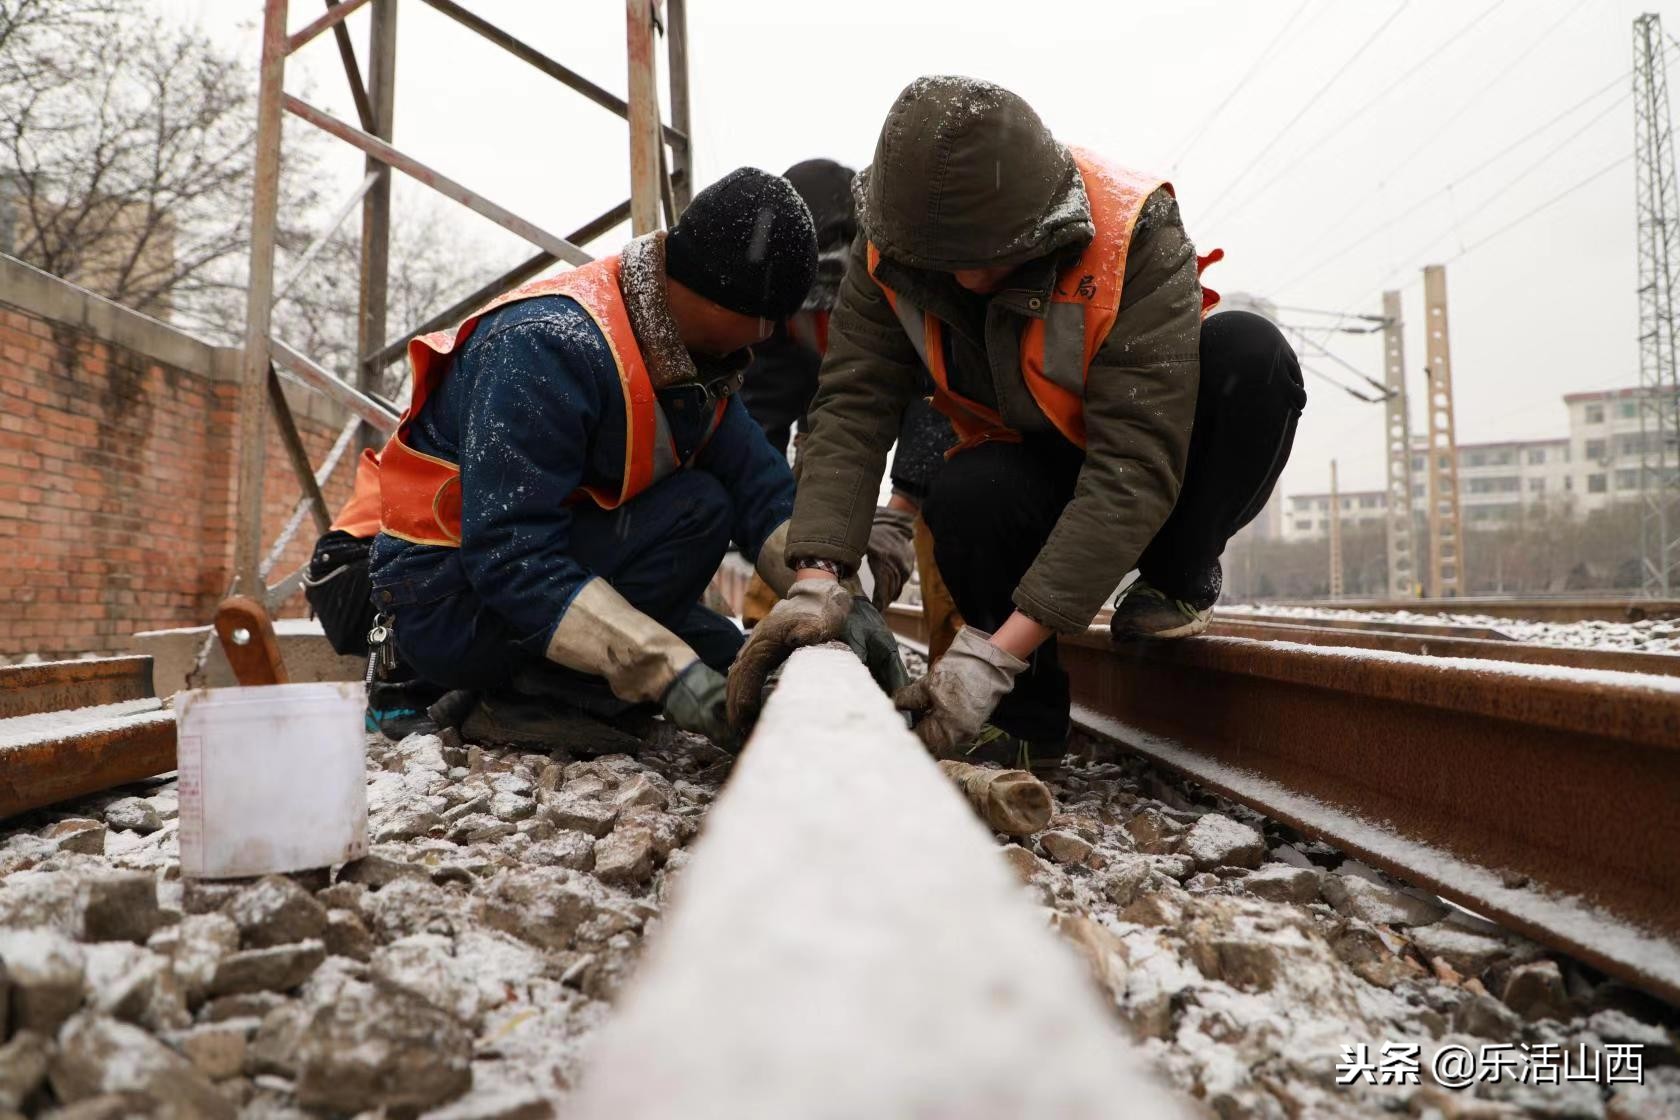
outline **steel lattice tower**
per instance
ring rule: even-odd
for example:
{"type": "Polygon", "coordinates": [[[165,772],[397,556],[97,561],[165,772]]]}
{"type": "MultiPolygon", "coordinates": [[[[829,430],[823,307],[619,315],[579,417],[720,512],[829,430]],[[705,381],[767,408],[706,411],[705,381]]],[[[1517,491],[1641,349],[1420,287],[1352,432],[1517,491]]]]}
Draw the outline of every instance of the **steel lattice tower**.
{"type": "Polygon", "coordinates": [[[1424,267],[1426,371],[1428,383],[1428,442],[1426,460],[1430,562],[1428,592],[1430,598],[1457,597],[1465,584],[1461,509],[1458,476],[1453,376],[1448,329],[1446,282],[1444,265],[1432,265],[1424,267]]]}
{"type": "Polygon", "coordinates": [[[1680,220],[1680,192],[1677,188],[1662,32],[1659,15],[1647,13],[1634,20],[1634,92],[1640,372],[1639,394],[1642,525],[1642,591],[1648,596],[1665,596],[1680,589],[1680,465],[1680,383],[1677,379],[1674,302],[1676,222],[1680,220]]]}
{"type": "Polygon", "coordinates": [[[1388,291],[1383,294],[1385,380],[1388,396],[1385,406],[1385,417],[1388,505],[1387,537],[1388,575],[1388,593],[1391,598],[1413,598],[1418,594],[1415,550],[1412,452],[1404,367],[1400,292],[1388,291]]]}

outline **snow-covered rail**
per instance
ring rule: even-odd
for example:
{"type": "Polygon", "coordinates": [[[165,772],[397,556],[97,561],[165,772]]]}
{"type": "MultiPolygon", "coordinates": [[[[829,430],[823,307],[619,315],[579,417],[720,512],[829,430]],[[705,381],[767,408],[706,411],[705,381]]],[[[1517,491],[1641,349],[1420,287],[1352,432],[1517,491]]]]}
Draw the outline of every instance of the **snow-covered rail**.
{"type": "Polygon", "coordinates": [[[0,668],[0,821],[23,811],[147,778],[175,768],[175,727],[173,715],[153,695],[152,660],[148,657],[119,657],[76,661],[54,662],[0,668]]]}
{"type": "MultiPolygon", "coordinates": [[[[1060,658],[1071,679],[1077,722],[1090,734],[1123,745],[1279,820],[1659,995],[1680,1003],[1680,833],[1672,825],[1680,794],[1680,677],[1213,635],[1177,642],[1114,645],[1105,627],[1061,642],[1060,658]]],[[[917,618],[893,611],[891,622],[914,638],[917,618]]]]}
{"type": "Polygon", "coordinates": [[[1135,1063],[1130,1044],[1102,1008],[1075,958],[1035,914],[982,826],[849,652],[817,649],[796,652],[721,797],[711,810],[669,916],[586,1071],[580,1115],[614,1120],[828,1116],[1094,1117],[1179,1115],[1179,1108],[1135,1063]]]}

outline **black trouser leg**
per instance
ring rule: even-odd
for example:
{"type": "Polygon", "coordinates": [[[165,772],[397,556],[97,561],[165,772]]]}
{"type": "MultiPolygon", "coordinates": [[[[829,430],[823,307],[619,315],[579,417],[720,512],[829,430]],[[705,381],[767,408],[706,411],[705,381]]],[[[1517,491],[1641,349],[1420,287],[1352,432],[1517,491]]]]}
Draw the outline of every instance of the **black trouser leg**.
{"type": "MultiPolygon", "coordinates": [[[[939,469],[921,512],[933,537],[936,564],[966,624],[993,633],[1013,612],[1012,593],[1038,554],[1072,494],[1084,456],[1079,449],[1055,437],[1017,444],[988,443],[954,456],[939,469]]],[[[1027,740],[1054,741],[1067,735],[1069,707],[1068,677],[1059,664],[1056,641],[1052,638],[1041,646],[993,714],[992,723],[1027,740]]]]}
{"type": "MultiPolygon", "coordinates": [[[[570,543],[572,555],[587,569],[608,581],[630,604],[683,637],[708,664],[725,669],[744,638],[734,624],[699,605],[699,599],[730,544],[730,498],[715,478],[698,470],[682,470],[613,511],[580,505],[575,512],[570,543]]],[[[580,707],[592,704],[605,714],[630,706],[613,698],[603,678],[563,668],[521,644],[509,623],[485,606],[477,593],[470,590],[435,602],[398,608],[396,632],[403,651],[425,676],[453,688],[497,689],[520,677],[518,688],[556,695],[571,689],[580,707]]]]}
{"type": "Polygon", "coordinates": [[[1141,576],[1160,591],[1199,607],[1211,606],[1219,596],[1222,580],[1218,561],[1230,537],[1259,514],[1288,460],[1298,418],[1307,398],[1297,357],[1274,324],[1252,312],[1230,311],[1209,317],[1203,325],[1200,346],[1200,381],[1195,420],[1182,489],[1171,515],[1145,550],[1138,564],[1141,576]]]}

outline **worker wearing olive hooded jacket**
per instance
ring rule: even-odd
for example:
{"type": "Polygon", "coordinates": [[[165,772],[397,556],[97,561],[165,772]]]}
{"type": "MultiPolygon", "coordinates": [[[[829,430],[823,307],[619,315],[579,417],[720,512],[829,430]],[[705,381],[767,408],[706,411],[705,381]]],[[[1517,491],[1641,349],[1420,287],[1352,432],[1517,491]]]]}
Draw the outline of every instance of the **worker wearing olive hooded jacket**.
{"type": "Polygon", "coordinates": [[[1142,573],[1115,613],[1116,637],[1177,637],[1202,631],[1220,588],[1219,557],[1229,537],[1259,511],[1283,467],[1305,397],[1297,360],[1274,326],[1257,315],[1230,311],[1206,319],[1196,251],[1183,228],[1170,186],[1058,141],[1022,99],[998,86],[965,78],[932,77],[913,82],[895,101],[857,189],[860,221],[821,373],[785,557],[801,578],[755,632],[730,679],[731,718],[750,719],[764,667],[837,626],[850,609],[840,581],[856,569],[868,538],[881,473],[903,412],[930,374],[941,389],[933,399],[966,438],[948,459],[924,505],[938,565],[968,626],[928,674],[896,696],[934,753],[1016,763],[1061,755],[1068,727],[1068,683],[1057,661],[1055,633],[1081,633],[1130,570],[1142,573]]]}

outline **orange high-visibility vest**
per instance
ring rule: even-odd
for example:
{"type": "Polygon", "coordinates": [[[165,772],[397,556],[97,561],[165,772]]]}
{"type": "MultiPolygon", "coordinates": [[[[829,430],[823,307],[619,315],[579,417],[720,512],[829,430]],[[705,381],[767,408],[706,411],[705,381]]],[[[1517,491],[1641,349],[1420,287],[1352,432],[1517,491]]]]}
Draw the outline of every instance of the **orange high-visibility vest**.
{"type": "MultiPolygon", "coordinates": [[[[1022,332],[1019,364],[1024,381],[1035,402],[1062,435],[1082,449],[1086,442],[1083,397],[1088,369],[1118,316],[1132,232],[1146,200],[1154,191],[1171,183],[1114,164],[1082,148],[1070,149],[1085,186],[1095,234],[1079,257],[1059,270],[1044,317],[1030,319],[1022,332]]],[[[946,371],[943,321],[908,302],[875,275],[881,254],[873,243],[868,245],[868,271],[886,297],[935,383],[932,404],[951,420],[960,441],[949,455],[990,440],[1019,441],[1020,434],[1008,428],[998,412],[951,390],[946,371]]],[[[1218,293],[1203,287],[1203,315],[1218,301],[1218,293]]],[[[1197,261],[1198,272],[1224,255],[1218,249],[1197,261]]]]}
{"type": "Polygon", "coordinates": [[[407,352],[413,373],[413,398],[380,457],[383,532],[417,544],[460,546],[462,502],[459,465],[413,449],[405,440],[411,423],[451,369],[453,353],[465,343],[481,317],[518,300],[564,294],[578,303],[600,329],[614,358],[624,398],[626,424],[624,469],[618,491],[583,485],[565,500],[589,499],[603,509],[614,509],[678,469],[688,466],[720,425],[728,402],[720,399],[694,456],[682,461],[632,329],[620,287],[620,258],[615,255],[505,293],[467,317],[458,327],[411,339],[407,352]]]}
{"type": "Polygon", "coordinates": [[[357,462],[352,495],[328,528],[333,531],[342,531],[355,538],[366,539],[373,537],[380,531],[382,518],[379,455],[372,448],[364,449],[357,462]]]}

